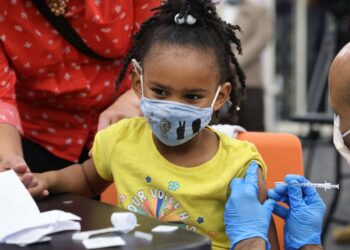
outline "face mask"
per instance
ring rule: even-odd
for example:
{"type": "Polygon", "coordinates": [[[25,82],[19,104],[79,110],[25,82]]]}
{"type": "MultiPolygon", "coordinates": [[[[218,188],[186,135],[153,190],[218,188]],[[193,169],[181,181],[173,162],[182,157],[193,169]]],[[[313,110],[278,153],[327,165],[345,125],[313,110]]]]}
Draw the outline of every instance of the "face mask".
{"type": "Polygon", "coordinates": [[[140,73],[140,75],[142,94],[140,105],[141,110],[146,118],[153,133],[161,142],[169,146],[176,146],[184,143],[190,140],[200,131],[208,125],[212,117],[214,104],[220,91],[221,86],[218,87],[213,101],[210,107],[202,108],[171,101],[152,99],[144,97],[143,75],[140,65],[133,59],[134,68],[140,73]]]}
{"type": "Polygon", "coordinates": [[[335,116],[334,121],[333,140],[333,141],[336,148],[341,155],[345,158],[349,165],[350,165],[350,151],[348,147],[344,144],[344,137],[348,136],[350,130],[346,132],[343,134],[341,134],[341,132],[339,129],[339,116],[335,116]]]}

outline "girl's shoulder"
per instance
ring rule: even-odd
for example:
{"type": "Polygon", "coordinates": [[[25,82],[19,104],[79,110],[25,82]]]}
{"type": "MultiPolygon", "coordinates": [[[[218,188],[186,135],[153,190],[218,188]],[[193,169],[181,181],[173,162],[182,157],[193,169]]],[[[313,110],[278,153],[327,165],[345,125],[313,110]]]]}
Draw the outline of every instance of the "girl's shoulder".
{"type": "Polygon", "coordinates": [[[237,151],[245,150],[257,152],[255,145],[250,142],[244,140],[240,140],[236,138],[238,132],[227,131],[227,129],[225,126],[224,128],[216,126],[211,126],[213,127],[208,127],[211,131],[217,135],[223,148],[228,150],[237,151]]]}
{"type": "Polygon", "coordinates": [[[134,136],[138,136],[138,134],[143,132],[143,131],[148,129],[148,127],[147,120],[143,117],[134,117],[130,118],[126,118],[119,121],[98,132],[96,136],[98,137],[107,138],[113,138],[116,140],[120,140],[126,137],[134,136]]]}

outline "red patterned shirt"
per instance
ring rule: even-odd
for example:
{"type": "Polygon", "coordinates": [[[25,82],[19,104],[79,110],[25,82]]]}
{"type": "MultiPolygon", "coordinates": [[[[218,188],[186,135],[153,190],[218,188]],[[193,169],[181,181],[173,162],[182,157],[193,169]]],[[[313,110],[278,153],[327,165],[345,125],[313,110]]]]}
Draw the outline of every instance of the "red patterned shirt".
{"type": "Polygon", "coordinates": [[[98,61],[80,53],[63,38],[58,33],[37,10],[30,0],[0,0],[0,123],[7,123],[17,127],[25,137],[43,146],[57,156],[70,161],[77,161],[84,145],[90,145],[96,130],[99,114],[116,100],[118,95],[130,88],[129,78],[123,83],[117,94],[113,87],[121,67],[121,60],[131,46],[131,36],[144,20],[151,15],[150,9],[158,5],[161,0],[69,0],[65,16],[84,41],[97,53],[106,57],[115,58],[114,62],[98,61]]]}

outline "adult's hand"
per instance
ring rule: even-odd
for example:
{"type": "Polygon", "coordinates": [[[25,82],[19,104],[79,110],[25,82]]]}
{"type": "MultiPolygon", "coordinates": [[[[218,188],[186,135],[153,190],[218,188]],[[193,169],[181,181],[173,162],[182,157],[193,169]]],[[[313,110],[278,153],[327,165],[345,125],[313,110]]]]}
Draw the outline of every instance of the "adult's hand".
{"type": "Polygon", "coordinates": [[[255,237],[259,237],[265,240],[266,244],[266,249],[270,249],[270,245],[267,237],[273,209],[276,203],[271,199],[266,200],[262,205],[258,199],[258,179],[257,175],[258,165],[255,161],[250,164],[247,170],[245,178],[237,178],[232,180],[230,185],[231,193],[225,207],[224,216],[224,220],[226,228],[226,233],[231,241],[231,249],[236,247],[235,246],[240,242],[247,239],[255,237]]]}
{"type": "Polygon", "coordinates": [[[9,155],[2,157],[2,158],[0,162],[0,171],[3,171],[11,169],[15,171],[20,178],[24,185],[28,188],[35,186],[37,184],[32,173],[31,173],[29,168],[23,158],[17,155],[9,155]]]}
{"type": "Polygon", "coordinates": [[[140,101],[139,99],[132,89],[130,89],[121,96],[108,108],[100,114],[98,126],[98,131],[99,131],[120,120],[124,118],[139,116],[141,116],[141,111],[139,105],[140,101]]]}
{"type": "Polygon", "coordinates": [[[306,245],[321,245],[321,240],[322,222],[326,207],[315,188],[311,187],[301,187],[297,184],[309,182],[308,180],[302,176],[296,175],[287,175],[284,180],[288,185],[277,184],[275,188],[268,191],[268,197],[278,201],[282,201],[289,205],[289,209],[277,204],[275,205],[274,213],[285,220],[284,233],[284,241],[285,249],[298,249],[306,245]]]}

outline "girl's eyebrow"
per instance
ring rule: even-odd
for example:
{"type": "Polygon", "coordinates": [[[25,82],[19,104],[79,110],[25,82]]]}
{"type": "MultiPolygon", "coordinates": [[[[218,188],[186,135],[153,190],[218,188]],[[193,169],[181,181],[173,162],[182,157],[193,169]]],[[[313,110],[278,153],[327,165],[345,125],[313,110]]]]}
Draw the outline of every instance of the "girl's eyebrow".
{"type": "MultiPolygon", "coordinates": [[[[184,92],[199,93],[207,93],[208,91],[207,89],[197,88],[187,88],[183,89],[184,92]]],[[[171,88],[161,83],[152,81],[148,81],[155,87],[156,87],[167,90],[167,89],[171,89],[171,88]]]]}
{"type": "Polygon", "coordinates": [[[169,87],[168,87],[164,84],[158,82],[152,81],[148,81],[155,87],[156,87],[164,89],[169,89],[169,87]]]}

